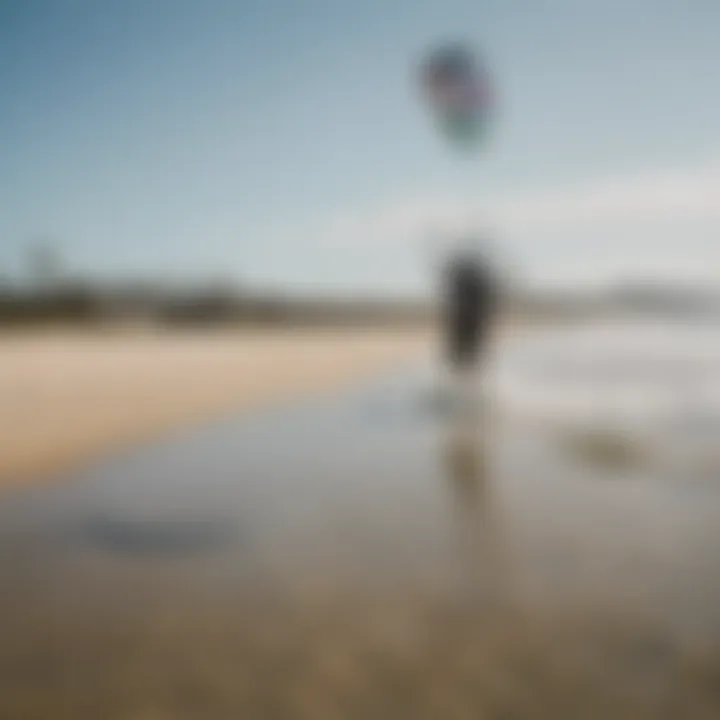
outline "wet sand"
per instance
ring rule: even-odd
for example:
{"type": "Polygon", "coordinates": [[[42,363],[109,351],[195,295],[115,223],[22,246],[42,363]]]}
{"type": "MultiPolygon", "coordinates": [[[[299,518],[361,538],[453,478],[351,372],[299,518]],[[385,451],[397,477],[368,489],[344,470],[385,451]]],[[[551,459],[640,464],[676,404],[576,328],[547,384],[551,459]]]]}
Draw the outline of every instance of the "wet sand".
{"type": "Polygon", "coordinates": [[[316,390],[338,386],[387,367],[417,352],[424,342],[423,332],[398,330],[339,330],[323,331],[264,331],[160,333],[146,332],[47,332],[0,335],[0,487],[14,487],[47,480],[54,474],[133,443],[147,441],[164,432],[197,423],[229,411],[254,407],[268,402],[289,399],[316,390]]]}
{"type": "Polygon", "coordinates": [[[653,718],[707,720],[720,716],[720,482],[714,477],[642,465],[619,471],[586,464],[566,452],[554,429],[494,402],[468,421],[439,412],[431,400],[432,372],[414,366],[341,392],[326,392],[310,401],[213,424],[151,447],[140,448],[48,487],[14,493],[0,508],[0,717],[130,720],[149,718],[386,718],[590,720],[653,718]]]}

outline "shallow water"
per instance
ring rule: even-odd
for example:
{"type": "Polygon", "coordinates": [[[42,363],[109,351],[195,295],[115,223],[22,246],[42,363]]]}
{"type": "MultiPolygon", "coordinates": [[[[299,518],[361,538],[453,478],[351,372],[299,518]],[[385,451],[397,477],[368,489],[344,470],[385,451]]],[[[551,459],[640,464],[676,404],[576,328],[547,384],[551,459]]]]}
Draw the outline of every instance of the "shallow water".
{"type": "MultiPolygon", "coordinates": [[[[671,424],[689,417],[684,373],[707,363],[710,351],[720,351],[713,329],[654,328],[646,324],[527,334],[508,339],[499,349],[483,411],[475,420],[433,409],[434,373],[421,365],[337,395],[202,428],[171,441],[120,456],[47,489],[18,494],[0,505],[0,718],[289,717],[496,718],[716,717],[720,715],[720,479],[671,424]],[[614,468],[567,451],[566,433],[590,432],[600,424],[636,434],[656,450],[642,462],[614,468]],[[613,366],[612,388],[645,384],[644,397],[599,390],[613,366]],[[659,394],[665,399],[650,412],[647,399],[659,394]],[[556,372],[560,360],[574,367],[556,372]]],[[[712,406],[710,393],[702,392],[703,411],[712,406]]]]}

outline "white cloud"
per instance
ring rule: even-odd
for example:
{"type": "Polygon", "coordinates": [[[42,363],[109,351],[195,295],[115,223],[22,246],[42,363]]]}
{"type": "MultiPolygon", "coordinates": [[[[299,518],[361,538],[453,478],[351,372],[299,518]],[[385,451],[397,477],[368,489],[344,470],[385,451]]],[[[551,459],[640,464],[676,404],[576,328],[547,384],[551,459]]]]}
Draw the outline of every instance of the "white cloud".
{"type": "Polygon", "coordinates": [[[293,244],[306,248],[312,255],[330,254],[344,258],[349,266],[356,258],[361,264],[397,266],[399,272],[410,263],[433,254],[441,234],[450,236],[465,229],[489,228],[495,245],[528,275],[553,281],[567,277],[581,282],[621,275],[676,276],[720,279],[720,156],[709,156],[702,162],[678,168],[645,170],[636,174],[601,178],[569,186],[541,188],[512,195],[498,195],[478,201],[471,196],[455,197],[435,192],[396,199],[379,206],[335,212],[312,227],[293,233],[293,244]]]}
{"type": "Polygon", "coordinates": [[[516,230],[541,232],[576,231],[600,227],[608,228],[635,227],[670,222],[720,222],[720,161],[672,172],[647,172],[630,177],[610,178],[569,188],[559,188],[520,198],[499,199],[498,212],[506,224],[516,230]]]}
{"type": "Polygon", "coordinates": [[[618,230],[681,223],[709,223],[720,226],[720,161],[715,159],[698,165],[669,171],[650,171],[631,176],[605,178],[567,187],[557,187],[511,196],[488,197],[482,204],[470,197],[456,198],[433,195],[400,199],[379,207],[337,213],[317,230],[317,242],[327,247],[342,247],[405,244],[410,238],[421,238],[436,230],[455,231],[459,229],[488,224],[506,234],[522,234],[583,233],[599,229],[618,230]]]}

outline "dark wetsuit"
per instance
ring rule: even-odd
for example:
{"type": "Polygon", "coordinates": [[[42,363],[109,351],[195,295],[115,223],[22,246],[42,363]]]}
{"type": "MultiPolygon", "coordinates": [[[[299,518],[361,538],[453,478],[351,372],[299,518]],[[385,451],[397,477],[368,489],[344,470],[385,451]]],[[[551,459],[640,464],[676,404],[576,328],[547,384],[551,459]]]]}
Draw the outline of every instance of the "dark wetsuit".
{"type": "Polygon", "coordinates": [[[489,266],[480,258],[464,255],[458,255],[450,260],[444,270],[444,315],[443,320],[447,358],[451,366],[456,369],[466,369],[475,365],[484,350],[495,314],[497,297],[495,279],[489,266]]]}

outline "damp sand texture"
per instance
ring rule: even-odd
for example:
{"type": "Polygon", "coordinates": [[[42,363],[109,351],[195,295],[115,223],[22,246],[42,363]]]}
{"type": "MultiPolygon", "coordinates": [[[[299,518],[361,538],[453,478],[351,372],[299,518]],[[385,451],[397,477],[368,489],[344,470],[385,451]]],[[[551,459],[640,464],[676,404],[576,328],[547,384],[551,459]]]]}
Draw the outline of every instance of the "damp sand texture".
{"type": "Polygon", "coordinates": [[[247,330],[212,332],[43,332],[0,335],[0,489],[38,482],[124,446],[153,439],[158,434],[211,419],[219,415],[350,383],[368,374],[384,371],[422,351],[428,337],[423,331],[334,329],[330,330],[247,330]]]}

